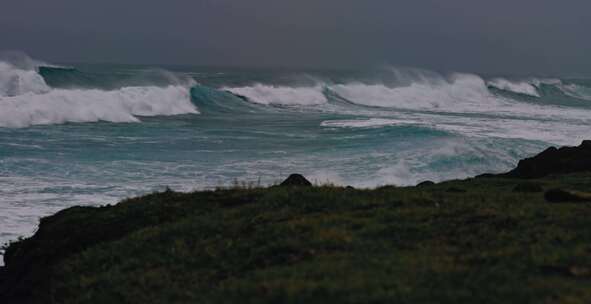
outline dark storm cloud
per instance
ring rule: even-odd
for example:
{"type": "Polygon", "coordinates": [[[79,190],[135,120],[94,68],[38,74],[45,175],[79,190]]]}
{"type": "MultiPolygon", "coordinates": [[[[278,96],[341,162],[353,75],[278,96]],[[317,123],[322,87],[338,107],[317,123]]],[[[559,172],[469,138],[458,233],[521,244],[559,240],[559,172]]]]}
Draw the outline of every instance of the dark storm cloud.
{"type": "Polygon", "coordinates": [[[38,58],[57,61],[149,63],[174,63],[208,65],[352,67],[385,64],[413,66],[450,70],[527,73],[558,73],[589,72],[591,68],[591,40],[588,32],[591,27],[591,0],[503,0],[491,1],[469,0],[415,0],[411,1],[361,0],[172,0],[165,1],[131,0],[57,0],[49,1],[27,0],[0,0],[0,49],[20,49],[38,58]]]}

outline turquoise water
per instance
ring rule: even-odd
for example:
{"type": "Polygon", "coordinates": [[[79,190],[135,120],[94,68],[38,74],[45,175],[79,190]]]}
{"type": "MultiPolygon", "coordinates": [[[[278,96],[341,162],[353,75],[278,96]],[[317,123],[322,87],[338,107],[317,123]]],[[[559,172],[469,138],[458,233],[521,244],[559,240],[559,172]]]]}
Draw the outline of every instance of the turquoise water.
{"type": "Polygon", "coordinates": [[[591,120],[591,83],[584,79],[484,77],[468,73],[442,74],[425,70],[384,68],[362,71],[305,71],[226,69],[183,67],[156,68],[119,65],[82,65],[59,67],[27,59],[16,62],[0,62],[0,243],[33,233],[40,217],[73,205],[99,205],[118,202],[122,198],[170,188],[185,191],[233,185],[236,181],[266,185],[278,182],[294,171],[302,173],[315,182],[370,187],[387,184],[411,185],[424,180],[438,181],[507,170],[521,158],[537,153],[549,145],[573,145],[588,137],[591,120]]]}

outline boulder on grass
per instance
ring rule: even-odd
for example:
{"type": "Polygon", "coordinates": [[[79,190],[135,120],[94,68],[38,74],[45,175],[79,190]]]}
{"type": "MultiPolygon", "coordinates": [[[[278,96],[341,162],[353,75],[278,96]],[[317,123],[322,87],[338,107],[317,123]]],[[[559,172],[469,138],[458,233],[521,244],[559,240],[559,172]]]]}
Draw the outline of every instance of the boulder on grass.
{"type": "Polygon", "coordinates": [[[591,202],[591,194],[571,191],[566,190],[562,189],[552,189],[547,191],[544,196],[546,201],[554,203],[571,202],[591,202]]]}
{"type": "Polygon", "coordinates": [[[435,182],[428,180],[421,182],[415,186],[419,187],[422,187],[435,185],[435,182]]]}
{"type": "Polygon", "coordinates": [[[287,186],[291,187],[295,186],[300,187],[307,187],[312,186],[312,183],[306,179],[303,175],[299,174],[291,174],[287,179],[283,181],[280,185],[285,187],[287,186]]]}

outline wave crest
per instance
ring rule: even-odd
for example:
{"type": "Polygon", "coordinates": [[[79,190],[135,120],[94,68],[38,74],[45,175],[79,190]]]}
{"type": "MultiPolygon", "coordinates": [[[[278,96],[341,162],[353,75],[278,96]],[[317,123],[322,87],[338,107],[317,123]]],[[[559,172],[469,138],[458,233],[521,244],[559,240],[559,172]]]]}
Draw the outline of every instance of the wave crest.
{"type": "Polygon", "coordinates": [[[315,105],[327,103],[327,99],[323,92],[323,88],[321,86],[309,87],[295,87],[277,86],[258,84],[252,86],[231,88],[227,87],[222,88],[222,89],[244,98],[252,102],[267,105],[284,105],[289,106],[300,105],[315,105]]]}
{"type": "Polygon", "coordinates": [[[181,83],[172,73],[160,73],[175,83],[164,87],[152,86],[128,86],[112,90],[90,89],[63,89],[51,88],[45,81],[42,75],[38,73],[39,68],[43,66],[56,67],[32,59],[24,54],[16,52],[5,52],[0,54],[0,110],[0,127],[7,127],[11,128],[47,124],[58,124],[70,122],[95,122],[99,121],[118,122],[139,122],[138,116],[175,115],[192,113],[200,113],[191,101],[189,86],[196,84],[192,80],[181,83]]]}
{"type": "Polygon", "coordinates": [[[417,81],[405,86],[395,87],[391,87],[381,84],[373,84],[355,83],[334,85],[329,88],[340,96],[354,103],[368,106],[392,108],[425,110],[440,109],[447,111],[452,111],[461,107],[462,110],[478,110],[492,96],[488,91],[484,81],[479,77],[475,75],[465,74],[455,74],[449,80],[442,77],[428,81],[417,81]]]}
{"type": "Polygon", "coordinates": [[[113,91],[91,90],[73,90],[55,89],[43,94],[35,94],[29,93],[17,96],[0,98],[0,127],[15,128],[46,124],[60,124],[70,122],[95,122],[99,121],[118,122],[139,122],[138,116],[145,116],[191,114],[199,113],[196,107],[192,104],[188,88],[180,86],[170,86],[166,87],[128,87],[113,91]]]}
{"type": "Polygon", "coordinates": [[[559,86],[559,88],[562,92],[568,96],[589,101],[591,101],[591,88],[584,86],[576,84],[564,84],[559,86]]]}
{"type": "Polygon", "coordinates": [[[537,88],[542,82],[538,80],[532,84],[532,83],[525,81],[512,81],[502,78],[496,78],[487,82],[487,85],[496,89],[529,96],[534,97],[541,97],[540,93],[539,93],[537,88]]]}

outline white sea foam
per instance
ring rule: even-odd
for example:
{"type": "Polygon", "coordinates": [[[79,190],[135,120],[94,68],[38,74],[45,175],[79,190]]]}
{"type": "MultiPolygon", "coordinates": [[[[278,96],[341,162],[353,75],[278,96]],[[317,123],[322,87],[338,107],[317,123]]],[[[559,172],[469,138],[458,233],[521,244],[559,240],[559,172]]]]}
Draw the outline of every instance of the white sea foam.
{"type": "MultiPolygon", "coordinates": [[[[496,95],[489,91],[484,80],[477,75],[463,74],[456,74],[449,78],[429,74],[429,78],[415,80],[406,86],[392,87],[381,84],[373,84],[355,83],[332,85],[329,89],[352,103],[386,109],[418,111],[445,114],[480,114],[502,118],[549,120],[577,120],[588,125],[591,110],[521,101],[496,95]]],[[[384,116],[376,108],[376,116],[384,116]]]]}
{"type": "Polygon", "coordinates": [[[323,104],[327,102],[322,86],[306,87],[298,87],[276,86],[270,85],[256,84],[251,86],[231,88],[227,87],[222,89],[238,95],[246,97],[249,101],[261,104],[270,105],[285,105],[289,106],[300,105],[314,105],[323,104]]]}
{"type": "Polygon", "coordinates": [[[34,70],[30,70],[18,68],[8,63],[0,61],[0,98],[8,96],[16,96],[28,93],[33,93],[37,94],[47,92],[51,90],[42,77],[34,70]]]}
{"type": "Polygon", "coordinates": [[[502,78],[496,78],[488,81],[487,84],[488,86],[493,87],[497,89],[534,97],[541,97],[536,87],[544,81],[535,79],[531,83],[527,81],[512,81],[502,78]]]}
{"type": "Polygon", "coordinates": [[[431,110],[440,110],[449,112],[458,111],[481,111],[483,106],[491,106],[496,101],[494,97],[488,90],[483,80],[476,75],[462,74],[455,74],[449,79],[441,77],[420,81],[415,81],[405,86],[392,87],[381,84],[350,83],[330,86],[330,89],[342,97],[352,102],[363,105],[404,109],[431,110]]]}
{"type": "Polygon", "coordinates": [[[99,121],[120,122],[139,122],[138,116],[173,115],[190,113],[195,114],[199,112],[191,102],[189,86],[194,85],[194,81],[180,81],[172,75],[163,74],[174,83],[178,84],[165,87],[148,86],[138,87],[125,87],[118,90],[106,91],[95,89],[53,89],[48,86],[42,76],[36,72],[39,65],[52,66],[32,59],[21,53],[16,52],[0,53],[0,127],[24,127],[43,124],[58,124],[70,122],[95,122],[99,121]]]}
{"type": "MultiPolygon", "coordinates": [[[[361,186],[390,185],[390,184],[407,186],[416,184],[422,181],[429,180],[437,182],[453,179],[464,178],[487,172],[502,172],[511,168],[518,159],[507,150],[498,149],[496,142],[487,139],[479,141],[480,145],[475,145],[476,142],[459,139],[431,143],[422,149],[401,151],[393,162],[384,165],[367,180],[360,183],[361,186]]],[[[527,146],[522,148],[527,150],[527,146]]]]}
{"type": "Polygon", "coordinates": [[[188,88],[181,86],[170,86],[166,87],[127,87],[117,90],[110,91],[71,89],[67,90],[61,89],[54,89],[46,93],[40,94],[28,93],[21,95],[9,97],[0,97],[0,127],[24,127],[43,124],[59,124],[69,122],[95,122],[99,121],[118,122],[138,122],[140,116],[172,115],[198,113],[197,108],[192,104],[188,88]]]}
{"type": "Polygon", "coordinates": [[[362,119],[340,120],[335,120],[323,121],[321,124],[322,127],[330,127],[353,128],[376,128],[388,126],[418,125],[423,124],[418,120],[404,119],[382,118],[372,118],[368,119],[362,119]]]}
{"type": "Polygon", "coordinates": [[[519,146],[503,141],[486,138],[448,138],[444,140],[436,140],[425,142],[421,142],[422,146],[408,146],[403,149],[397,149],[390,151],[380,150],[379,145],[375,152],[360,154],[348,155],[338,161],[341,165],[304,172],[305,176],[318,183],[333,183],[339,185],[351,185],[355,187],[368,188],[384,185],[396,185],[403,186],[414,185],[422,181],[431,180],[436,182],[459,178],[464,178],[484,173],[503,172],[508,170],[514,166],[520,157],[518,155],[530,155],[537,152],[546,146],[533,143],[524,142],[519,146]]]}
{"type": "Polygon", "coordinates": [[[562,145],[567,145],[579,142],[588,137],[588,126],[591,120],[543,120],[502,117],[462,116],[440,114],[410,113],[405,113],[401,116],[359,119],[331,120],[321,122],[321,127],[344,128],[378,128],[392,126],[412,126],[454,133],[462,136],[486,138],[522,139],[532,141],[538,141],[562,145]]]}

